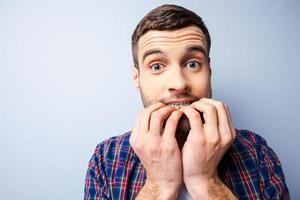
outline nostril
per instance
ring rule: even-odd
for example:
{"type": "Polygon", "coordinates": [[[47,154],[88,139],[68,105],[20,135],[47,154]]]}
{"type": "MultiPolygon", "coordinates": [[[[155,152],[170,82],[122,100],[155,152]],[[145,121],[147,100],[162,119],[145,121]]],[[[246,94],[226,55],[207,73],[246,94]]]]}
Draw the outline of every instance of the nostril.
{"type": "Polygon", "coordinates": [[[175,93],[173,92],[178,93],[184,93],[188,91],[188,87],[186,86],[184,87],[170,87],[169,90],[170,92],[175,93]]]}

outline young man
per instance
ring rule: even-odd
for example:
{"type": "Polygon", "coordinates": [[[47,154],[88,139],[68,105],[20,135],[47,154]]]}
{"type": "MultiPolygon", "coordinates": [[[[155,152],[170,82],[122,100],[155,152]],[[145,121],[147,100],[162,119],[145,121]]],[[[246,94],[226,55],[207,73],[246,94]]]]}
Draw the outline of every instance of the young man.
{"type": "Polygon", "coordinates": [[[145,109],[138,114],[135,125],[132,132],[108,139],[98,145],[90,162],[86,178],[85,191],[85,199],[234,199],[290,199],[284,176],[279,160],[271,148],[267,146],[265,140],[252,132],[244,130],[236,130],[233,125],[228,108],[223,102],[212,99],[210,62],[209,53],[211,41],[209,33],[201,18],[194,13],[182,7],[173,5],[163,5],[153,10],[144,17],[135,29],[132,38],[132,48],[134,63],[132,71],[135,86],[139,88],[145,109]]]}

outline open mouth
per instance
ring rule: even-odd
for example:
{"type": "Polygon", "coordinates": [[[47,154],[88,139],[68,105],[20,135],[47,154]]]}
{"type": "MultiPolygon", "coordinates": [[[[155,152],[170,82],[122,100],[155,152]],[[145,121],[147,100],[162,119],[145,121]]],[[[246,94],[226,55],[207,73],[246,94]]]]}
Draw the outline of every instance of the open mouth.
{"type": "Polygon", "coordinates": [[[192,103],[189,101],[185,101],[187,102],[173,102],[166,104],[168,105],[175,108],[180,109],[182,107],[190,105],[192,103]]]}
{"type": "MultiPolygon", "coordinates": [[[[182,102],[171,102],[166,104],[177,109],[179,109],[185,106],[187,106],[194,102],[195,101],[186,101],[182,102]]],[[[203,112],[201,112],[197,110],[199,112],[201,120],[202,120],[202,123],[205,123],[205,121],[204,117],[203,112]]],[[[184,114],[181,118],[181,121],[184,121],[182,120],[188,121],[187,117],[184,114]]],[[[188,126],[189,128],[189,125],[188,126]]]]}

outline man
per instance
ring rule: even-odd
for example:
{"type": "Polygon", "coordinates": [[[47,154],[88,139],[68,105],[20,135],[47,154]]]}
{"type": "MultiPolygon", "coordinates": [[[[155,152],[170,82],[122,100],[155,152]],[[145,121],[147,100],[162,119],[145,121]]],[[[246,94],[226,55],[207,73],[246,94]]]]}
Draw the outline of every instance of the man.
{"type": "Polygon", "coordinates": [[[134,64],[132,71],[134,83],[140,92],[145,109],[138,114],[135,125],[132,132],[108,139],[98,145],[90,162],[86,178],[85,191],[85,199],[223,199],[289,199],[289,195],[281,165],[276,155],[266,143],[264,139],[250,131],[242,130],[236,130],[233,125],[228,108],[223,102],[212,99],[210,58],[209,54],[211,42],[209,33],[202,19],[194,13],[182,7],[173,5],[163,5],[153,10],[144,17],[135,29],[132,38],[132,48],[134,64]]]}

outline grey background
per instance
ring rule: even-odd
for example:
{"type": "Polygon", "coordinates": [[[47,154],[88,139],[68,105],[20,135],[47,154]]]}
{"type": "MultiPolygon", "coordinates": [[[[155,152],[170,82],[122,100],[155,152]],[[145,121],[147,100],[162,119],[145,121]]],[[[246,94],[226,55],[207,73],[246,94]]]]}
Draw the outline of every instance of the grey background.
{"type": "MultiPolygon", "coordinates": [[[[130,41],[131,34],[139,20],[151,9],[165,2],[161,1],[112,1],[108,3],[104,1],[16,1],[0,0],[0,189],[1,199],[11,200],[22,199],[83,199],[84,180],[88,162],[96,145],[103,140],[130,130],[133,126],[136,114],[142,107],[139,95],[132,83],[130,70],[132,63],[130,41]]],[[[298,144],[300,129],[299,83],[298,85],[300,53],[300,1],[257,0],[249,1],[168,1],[191,9],[203,17],[211,33],[212,39],[211,57],[212,61],[214,98],[225,101],[230,106],[236,127],[253,130],[263,136],[280,157],[292,198],[300,198],[300,192],[296,189],[300,186],[299,159],[300,148],[298,144]]]]}

